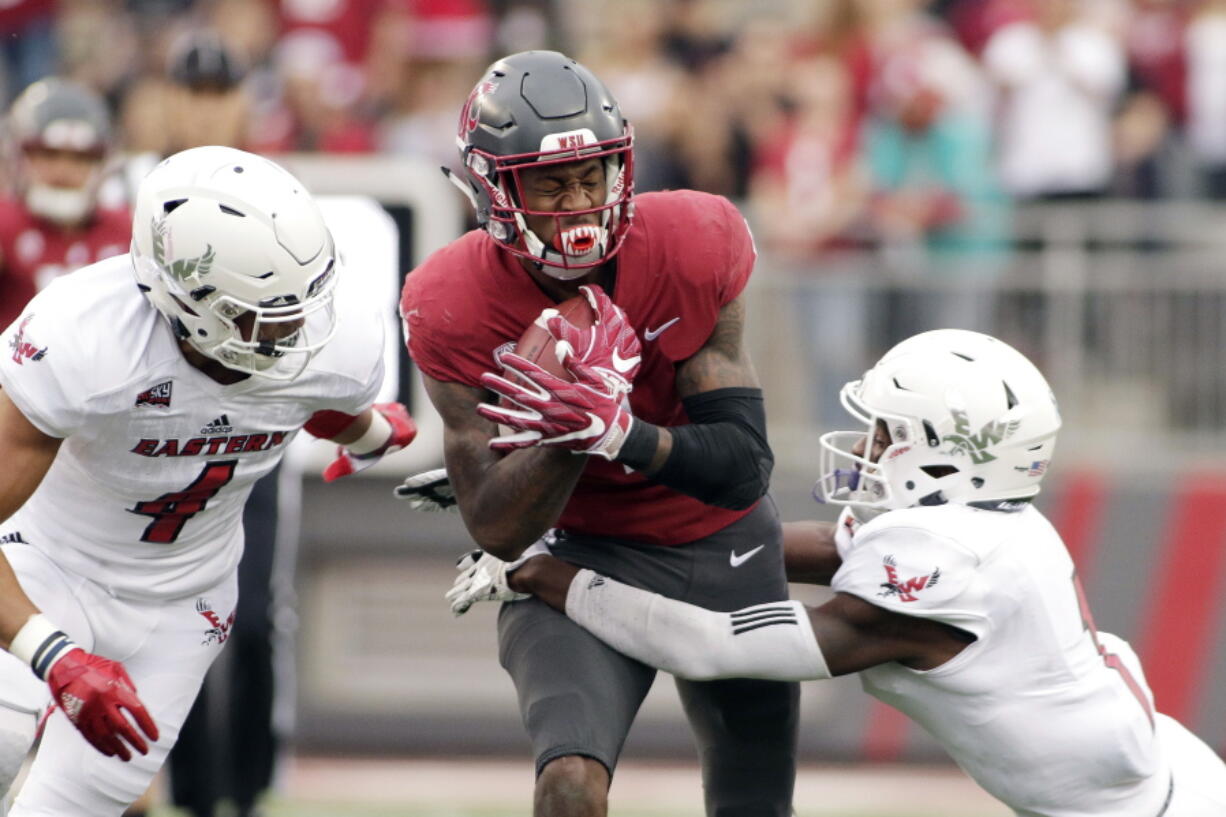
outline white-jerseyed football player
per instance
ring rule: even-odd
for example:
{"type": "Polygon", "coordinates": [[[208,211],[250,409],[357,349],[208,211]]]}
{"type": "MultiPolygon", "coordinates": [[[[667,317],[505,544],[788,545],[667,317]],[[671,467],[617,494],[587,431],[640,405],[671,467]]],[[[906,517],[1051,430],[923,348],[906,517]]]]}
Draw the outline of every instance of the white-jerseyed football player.
{"type": "Polygon", "coordinates": [[[174,742],[208,667],[229,636],[236,596],[236,567],[242,551],[241,511],[252,484],[274,467],[300,428],[343,445],[324,479],[346,475],[411,442],[416,428],[400,403],[371,405],[382,379],[383,325],[379,307],[356,295],[340,262],[318,207],[298,181],[269,160],[229,148],[203,147],[175,154],[149,173],[137,194],[132,251],[60,278],[32,300],[7,333],[0,374],[0,642],[9,652],[0,654],[0,794],[9,788],[34,737],[38,717],[54,701],[36,757],[12,815],[117,815],[144,791],[174,742]]]}
{"type": "Polygon", "coordinates": [[[517,592],[533,592],[616,648],[639,660],[686,678],[756,677],[789,680],[820,679],[859,671],[865,691],[901,710],[931,733],[972,778],[1022,817],[1220,817],[1226,813],[1226,766],[1204,743],[1173,719],[1157,713],[1139,662],[1125,641],[1095,629],[1064,544],[1048,521],[1031,504],[1050,461],[1060,418],[1048,385],[1037,369],[1016,350],[988,336],[957,330],[939,330],[912,337],[889,352],[862,379],[845,385],[841,401],[865,428],[823,436],[823,498],[847,506],[837,525],[813,522],[785,525],[789,580],[832,585],[836,596],[821,607],[807,609],[795,600],[718,614],[640,590],[548,557],[531,558],[506,578],[507,564],[466,564],[449,597],[454,607],[478,600],[512,600],[517,592]]]}

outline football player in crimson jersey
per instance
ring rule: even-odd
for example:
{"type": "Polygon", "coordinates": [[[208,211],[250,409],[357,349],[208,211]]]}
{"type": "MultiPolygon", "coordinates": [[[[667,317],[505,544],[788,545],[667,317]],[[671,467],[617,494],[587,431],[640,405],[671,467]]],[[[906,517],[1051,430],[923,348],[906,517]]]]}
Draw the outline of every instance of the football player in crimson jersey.
{"type": "MultiPolygon", "coordinates": [[[[435,253],[407,277],[401,305],[409,350],[445,423],[445,461],[464,522],[480,548],[502,560],[515,560],[548,529],[556,529],[555,549],[575,562],[665,594],[725,609],[786,599],[779,521],[766,492],[774,459],[767,444],[762,394],[742,339],[745,316],[742,294],[756,256],[743,216],[723,198],[689,190],[633,195],[633,133],[608,89],[586,68],[558,52],[523,52],[492,64],[462,107],[458,133],[464,172],[450,176],[476,207],[480,227],[435,253]],[[544,310],[580,293],[589,299],[597,320],[585,331],[545,312],[548,330],[575,350],[566,363],[574,382],[553,376],[507,349],[544,310]],[[731,559],[734,548],[752,555],[731,559]]],[[[611,775],[635,713],[652,683],[655,671],[614,651],[541,602],[530,600],[504,606],[499,617],[500,660],[513,679],[535,755],[537,815],[603,814],[611,775]]],[[[724,680],[677,685],[700,747],[708,812],[788,815],[794,779],[798,689],[789,683],[724,680]]]]}
{"type": "Polygon", "coordinates": [[[0,199],[0,326],[8,326],[34,294],[59,275],[125,251],[131,239],[131,215],[126,207],[102,207],[96,198],[112,143],[110,117],[101,98],[88,88],[68,80],[49,78],[30,85],[12,104],[8,119],[9,134],[16,157],[18,197],[0,199]]]}
{"type": "Polygon", "coordinates": [[[416,430],[403,405],[371,403],[382,382],[383,338],[378,311],[349,280],[316,203],[291,174],[261,157],[224,147],[202,147],[170,156],[147,176],[138,190],[131,252],[82,269],[44,289],[8,329],[0,373],[0,597],[0,716],[0,791],[8,790],[31,744],[39,715],[54,701],[35,760],[11,815],[116,816],[145,790],[178,735],[206,671],[233,632],[237,567],[243,548],[242,510],[253,483],[274,468],[300,429],[342,445],[324,480],[352,473],[411,442],[416,430]]]}
{"type": "Polygon", "coordinates": [[[532,591],[613,646],[638,660],[691,680],[735,676],[807,680],[859,672],[866,691],[904,712],[934,736],[969,775],[1017,814],[1029,817],[1214,817],[1226,813],[1226,764],[1203,742],[1171,717],[1157,713],[1139,661],[1125,640],[1097,630],[1064,545],[1048,521],[1030,504],[1048,467],[1061,421],[1046,381],[1029,361],[1001,341],[965,330],[936,330],[913,337],[891,350],[864,377],[843,387],[842,402],[863,427],[822,436],[823,475],[817,489],[826,500],[848,506],[837,524],[810,522],[785,524],[788,575],[793,581],[832,585],[834,598],[816,609],[789,601],[721,613],[669,599],[548,557],[531,558],[509,577],[485,556],[464,570],[449,596],[455,604],[532,591]]]}

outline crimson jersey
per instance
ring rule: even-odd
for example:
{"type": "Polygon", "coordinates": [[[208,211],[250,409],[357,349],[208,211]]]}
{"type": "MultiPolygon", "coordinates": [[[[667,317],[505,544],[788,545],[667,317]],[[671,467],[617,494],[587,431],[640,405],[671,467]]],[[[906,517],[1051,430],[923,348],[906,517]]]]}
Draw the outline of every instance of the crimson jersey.
{"type": "Polygon", "coordinates": [[[0,199],[0,329],[8,326],[22,311],[29,300],[56,277],[112,256],[127,252],[131,241],[131,214],[126,208],[98,209],[88,224],[80,230],[67,231],[55,224],[36,217],[17,199],[0,199]]]}
{"type": "MultiPolygon", "coordinates": [[[[744,218],[726,199],[689,190],[637,195],[634,220],[617,260],[617,275],[612,300],[623,308],[642,341],[643,356],[630,401],[635,416],[656,425],[671,426],[689,423],[675,388],[676,368],[706,344],[722,307],[740,295],[752,270],[756,252],[744,218]]],[[[495,369],[494,351],[503,344],[516,341],[543,308],[554,305],[514,257],[482,231],[476,229],[434,253],[407,277],[401,304],[410,355],[421,370],[434,379],[480,387],[480,374],[495,369]]],[[[687,543],[716,532],[748,512],[719,509],[655,483],[615,462],[592,456],[557,525],[570,532],[667,545],[687,543]]]]}

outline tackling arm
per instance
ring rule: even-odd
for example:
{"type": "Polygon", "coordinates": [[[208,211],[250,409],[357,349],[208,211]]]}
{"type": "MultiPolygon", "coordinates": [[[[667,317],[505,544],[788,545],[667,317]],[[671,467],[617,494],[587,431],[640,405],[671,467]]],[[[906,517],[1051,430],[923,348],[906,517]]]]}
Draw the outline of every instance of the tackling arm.
{"type": "Polygon", "coordinates": [[[817,680],[854,672],[895,660],[915,669],[931,669],[951,659],[973,640],[967,633],[937,622],[896,614],[842,592],[819,608],[807,608],[795,601],[768,603],[728,613],[715,612],[626,585],[547,556],[533,558],[508,577],[510,590],[533,593],[624,654],[683,678],[702,680],[732,677],[746,677],[782,680],[817,680]]]}
{"type": "Polygon", "coordinates": [[[829,585],[842,562],[835,543],[835,523],[812,521],[782,523],[785,569],[788,582],[823,585],[829,585]]]}
{"type": "Polygon", "coordinates": [[[504,560],[512,560],[547,531],[559,517],[587,462],[586,457],[573,457],[567,449],[534,447],[511,451],[504,456],[489,447],[489,441],[497,435],[497,426],[479,416],[476,409],[486,397],[484,390],[459,384],[442,382],[423,375],[428,395],[444,421],[444,458],[462,517],[471,536],[482,549],[504,560]]]}

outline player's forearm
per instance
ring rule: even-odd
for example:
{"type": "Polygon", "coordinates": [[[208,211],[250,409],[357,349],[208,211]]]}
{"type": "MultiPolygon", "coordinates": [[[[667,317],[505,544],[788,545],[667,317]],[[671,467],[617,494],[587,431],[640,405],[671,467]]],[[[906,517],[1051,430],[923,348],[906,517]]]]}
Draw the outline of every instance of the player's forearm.
{"type": "Polygon", "coordinates": [[[476,543],[484,550],[504,560],[513,560],[555,525],[571,495],[587,460],[563,450],[525,449],[508,455],[489,466],[475,479],[458,478],[453,462],[448,460],[448,470],[457,486],[456,494],[466,527],[476,543]]]}
{"type": "Polygon", "coordinates": [[[32,616],[39,612],[24,592],[4,554],[0,552],[0,646],[7,650],[10,646],[13,638],[32,616]]]}
{"type": "Polygon", "coordinates": [[[564,608],[568,617],[623,654],[686,679],[703,680],[736,677],[748,677],[781,680],[829,679],[830,673],[814,635],[806,609],[799,602],[785,601],[753,606],[731,613],[718,613],[625,585],[587,570],[579,570],[571,579],[564,608]]]}
{"type": "Polygon", "coordinates": [[[782,527],[785,569],[788,582],[824,585],[829,585],[842,562],[837,550],[834,537],[835,523],[814,521],[785,522],[782,527]]]}
{"type": "Polygon", "coordinates": [[[765,414],[761,391],[755,388],[729,387],[693,395],[682,401],[692,424],[665,428],[635,420],[617,460],[643,473],[655,481],[714,506],[740,510],[750,507],[767,492],[774,459],[766,438],[765,414]]]}
{"type": "Polygon", "coordinates": [[[4,390],[0,388],[0,461],[5,465],[0,479],[0,522],[4,521],[19,509],[34,493],[52,464],[62,442],[60,438],[50,437],[34,426],[17,407],[4,390]]]}
{"type": "Polygon", "coordinates": [[[508,586],[516,592],[530,593],[560,612],[565,613],[567,596],[571,583],[580,568],[549,555],[532,557],[507,577],[508,586]]]}

